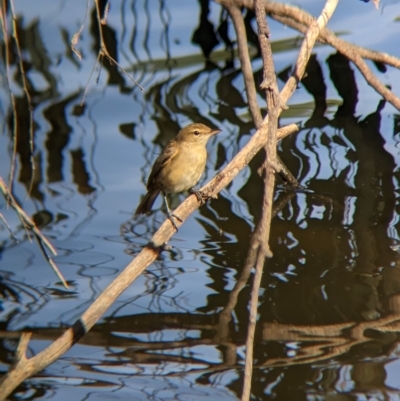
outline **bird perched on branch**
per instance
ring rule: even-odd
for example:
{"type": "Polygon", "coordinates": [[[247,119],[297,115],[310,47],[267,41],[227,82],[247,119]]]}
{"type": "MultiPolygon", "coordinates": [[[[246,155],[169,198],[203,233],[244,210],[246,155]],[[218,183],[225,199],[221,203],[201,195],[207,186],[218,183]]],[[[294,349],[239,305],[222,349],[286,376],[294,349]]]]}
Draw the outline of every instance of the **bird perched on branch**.
{"type": "Polygon", "coordinates": [[[201,202],[203,200],[201,194],[194,189],[204,171],[207,158],[207,154],[206,145],[211,136],[221,132],[221,130],[210,128],[202,123],[194,123],[183,128],[166,146],[156,160],[153,166],[147,182],[147,193],[136,209],[135,216],[141,214],[145,214],[149,213],[160,191],[164,198],[169,218],[175,229],[178,230],[176,224],[173,218],[180,220],[180,218],[172,213],[169,207],[166,195],[168,193],[179,193],[188,190],[192,190],[201,202]]]}

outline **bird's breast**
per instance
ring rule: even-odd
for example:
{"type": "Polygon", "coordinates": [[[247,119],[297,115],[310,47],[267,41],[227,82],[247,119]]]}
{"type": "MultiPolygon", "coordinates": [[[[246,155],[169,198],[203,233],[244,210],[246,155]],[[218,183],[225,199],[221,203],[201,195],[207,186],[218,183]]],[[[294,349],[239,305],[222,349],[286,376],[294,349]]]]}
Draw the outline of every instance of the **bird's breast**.
{"type": "Polygon", "coordinates": [[[163,191],[171,193],[178,193],[192,188],[196,185],[204,171],[207,157],[207,152],[205,146],[195,146],[192,144],[181,144],[178,152],[161,170],[157,178],[157,181],[163,191]]]}

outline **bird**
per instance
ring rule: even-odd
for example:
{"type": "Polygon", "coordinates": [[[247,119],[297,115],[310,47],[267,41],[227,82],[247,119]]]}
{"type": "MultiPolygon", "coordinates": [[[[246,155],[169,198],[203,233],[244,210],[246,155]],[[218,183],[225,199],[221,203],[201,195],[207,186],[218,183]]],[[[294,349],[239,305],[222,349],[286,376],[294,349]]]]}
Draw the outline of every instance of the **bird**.
{"type": "Polygon", "coordinates": [[[176,230],[178,230],[174,218],[181,221],[179,217],[172,213],[168,205],[167,194],[172,193],[179,193],[189,190],[195,193],[200,202],[204,202],[202,194],[194,188],[200,179],[205,169],[207,157],[207,152],[206,145],[208,141],[213,135],[218,134],[221,130],[208,127],[204,124],[200,123],[193,123],[181,129],[175,137],[169,142],[155,161],[147,181],[147,193],[139,204],[135,212],[135,216],[142,214],[149,214],[156,199],[161,192],[164,198],[165,204],[167,209],[168,217],[176,230]]]}

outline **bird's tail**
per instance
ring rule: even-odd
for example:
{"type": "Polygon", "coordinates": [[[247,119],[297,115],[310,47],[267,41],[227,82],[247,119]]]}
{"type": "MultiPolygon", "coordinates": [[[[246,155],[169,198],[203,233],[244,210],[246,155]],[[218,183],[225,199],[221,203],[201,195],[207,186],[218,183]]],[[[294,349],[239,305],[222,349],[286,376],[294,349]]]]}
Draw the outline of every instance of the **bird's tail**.
{"type": "Polygon", "coordinates": [[[135,216],[141,214],[147,214],[150,212],[153,205],[160,192],[160,191],[156,189],[153,189],[148,191],[138,206],[135,212],[135,216]]]}

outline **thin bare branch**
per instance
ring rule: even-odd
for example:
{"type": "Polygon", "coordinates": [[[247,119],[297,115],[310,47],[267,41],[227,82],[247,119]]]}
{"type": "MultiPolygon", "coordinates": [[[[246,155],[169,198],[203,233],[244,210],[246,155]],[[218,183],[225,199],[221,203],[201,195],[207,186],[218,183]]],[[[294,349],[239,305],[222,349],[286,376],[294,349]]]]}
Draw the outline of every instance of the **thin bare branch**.
{"type": "MultiPolygon", "coordinates": [[[[264,3],[266,11],[272,18],[277,20],[288,26],[293,28],[303,33],[304,34],[314,19],[309,13],[297,7],[287,4],[264,0],[264,3]]],[[[369,60],[390,65],[396,68],[400,68],[400,59],[388,54],[372,50],[350,43],[336,36],[330,29],[325,27],[325,28],[321,30],[318,41],[329,44],[340,52],[339,48],[347,47],[357,53],[362,57],[369,60]]],[[[253,2],[250,0],[245,0],[243,4],[246,8],[253,8],[253,2]]]]}
{"type": "Polygon", "coordinates": [[[253,73],[249,55],[249,50],[248,48],[246,31],[242,14],[240,8],[233,2],[227,2],[226,7],[232,19],[235,28],[238,45],[238,53],[241,65],[247,96],[247,98],[251,114],[256,127],[258,129],[261,125],[263,120],[257,100],[257,94],[253,77],[253,73]]]}
{"type": "MultiPolygon", "coordinates": [[[[241,11],[241,2],[238,0],[221,0],[220,2],[228,11],[232,19],[235,28],[238,46],[238,53],[241,65],[249,107],[256,129],[260,128],[263,120],[257,100],[257,95],[249,53],[247,41],[247,36],[243,18],[241,11]]],[[[282,178],[294,188],[299,187],[299,184],[293,175],[277,155],[275,150],[273,158],[276,171],[281,174],[282,178]]],[[[278,94],[278,88],[276,85],[276,94],[278,94]]]]}
{"type": "Polygon", "coordinates": [[[19,205],[14,198],[12,194],[2,178],[0,176],[0,191],[3,195],[6,200],[10,205],[16,212],[26,230],[29,230],[33,232],[43,254],[48,262],[55,272],[57,276],[65,287],[68,288],[68,285],[66,281],[58,268],[52,259],[49,255],[46,249],[47,248],[53,255],[57,255],[57,251],[46,237],[39,229],[29,216],[25,212],[19,205]]]}
{"type": "Polygon", "coordinates": [[[13,240],[18,241],[11,229],[11,228],[4,217],[3,214],[0,213],[0,220],[4,221],[3,222],[10,234],[13,239],[13,240]]]}
{"type": "Polygon", "coordinates": [[[78,44],[80,37],[81,34],[84,28],[88,13],[89,7],[91,0],[87,0],[85,13],[83,23],[82,23],[80,28],[79,29],[73,36],[71,40],[71,48],[74,53],[75,53],[79,60],[83,59],[82,58],[81,54],[76,47],[77,43],[78,44]]]}
{"type": "MultiPolygon", "coordinates": [[[[12,26],[13,26],[12,34],[15,41],[18,60],[21,77],[22,79],[23,91],[26,98],[28,107],[29,115],[29,136],[30,158],[32,173],[29,188],[27,193],[27,197],[28,197],[32,189],[34,183],[34,179],[36,167],[34,156],[34,116],[33,111],[32,100],[28,89],[28,85],[26,77],[26,74],[22,60],[21,50],[16,22],[16,16],[14,8],[14,1],[10,0],[9,4],[10,4],[11,17],[13,22],[12,26]]],[[[12,192],[12,180],[10,180],[10,189],[12,192]]],[[[14,141],[17,142],[17,138],[14,138],[14,141]]],[[[16,109],[14,107],[14,113],[16,113],[16,109]]]]}
{"type": "Polygon", "coordinates": [[[294,69],[293,73],[285,85],[281,92],[281,97],[285,102],[293,93],[304,74],[313,47],[321,31],[325,26],[332,15],[337,5],[339,0],[328,0],[321,14],[317,20],[313,20],[302,43],[294,69]]]}
{"type": "MultiPolygon", "coordinates": [[[[141,91],[144,92],[144,88],[132,77],[125,70],[109,53],[106,46],[103,35],[102,25],[104,25],[107,23],[107,19],[109,8],[110,3],[107,2],[103,18],[101,18],[100,6],[98,0],[95,0],[97,18],[100,40],[100,49],[98,54],[96,60],[95,64],[92,69],[89,76],[88,82],[85,88],[80,104],[83,105],[88,91],[90,81],[97,66],[102,57],[104,57],[109,60],[109,62],[117,66],[134,84],[138,86],[141,91]]],[[[86,9],[84,19],[82,24],[77,32],[73,36],[71,40],[71,48],[80,61],[82,58],[81,54],[76,47],[79,41],[80,36],[84,28],[88,13],[89,7],[91,0],[87,0],[86,9]]]]}
{"type": "MultiPolygon", "coordinates": [[[[141,91],[144,92],[144,88],[132,77],[126,72],[123,68],[109,53],[106,46],[103,35],[102,26],[102,25],[106,23],[106,19],[102,19],[100,9],[99,0],[95,0],[97,16],[98,26],[100,38],[100,54],[106,57],[109,61],[117,66],[134,84],[138,86],[141,91]]],[[[108,8],[107,7],[106,12],[108,12],[108,8]]]]}
{"type": "Polygon", "coordinates": [[[265,89],[268,108],[268,140],[265,148],[266,154],[264,192],[258,240],[258,251],[256,265],[256,270],[251,294],[248,330],[246,342],[246,352],[244,381],[242,395],[242,401],[246,401],[250,399],[253,362],[253,357],[254,337],[256,328],[259,292],[263,270],[265,258],[273,256],[269,247],[269,242],[272,214],[272,208],[275,182],[276,158],[276,134],[278,126],[278,117],[281,105],[274,67],[271,45],[269,39],[269,29],[266,21],[265,10],[260,0],[254,0],[254,5],[256,16],[261,53],[263,61],[263,81],[261,87],[265,89]]]}
{"type": "Polygon", "coordinates": [[[269,39],[269,30],[265,16],[265,9],[261,0],[254,0],[254,7],[257,21],[260,46],[263,62],[263,81],[262,86],[266,91],[266,95],[268,107],[268,115],[262,125],[268,125],[268,139],[266,147],[267,160],[265,166],[265,181],[262,214],[262,218],[260,222],[260,235],[258,244],[259,248],[257,258],[256,269],[251,296],[248,331],[246,343],[246,356],[244,382],[242,396],[242,401],[250,400],[253,360],[253,350],[257,316],[258,297],[265,258],[272,256],[269,246],[269,239],[272,214],[272,207],[275,179],[274,169],[277,170],[276,159],[276,134],[279,115],[303,75],[317,37],[320,31],[326,24],[336,8],[338,0],[328,0],[318,20],[311,24],[301,46],[295,67],[292,74],[279,96],[273,61],[271,46],[269,39]]]}
{"type": "Polygon", "coordinates": [[[6,0],[2,0],[2,7],[0,7],[0,17],[4,42],[5,50],[4,48],[5,58],[6,82],[10,97],[13,113],[13,153],[11,163],[10,176],[9,181],[11,189],[12,187],[15,171],[16,157],[17,151],[18,129],[17,109],[14,95],[11,88],[10,81],[10,60],[9,37],[8,30],[7,17],[6,13],[7,7],[6,0]]]}
{"type": "MultiPolygon", "coordinates": [[[[320,30],[318,38],[320,42],[328,44],[344,55],[355,64],[371,87],[372,87],[397,109],[400,110],[400,99],[376,77],[363,59],[368,59],[379,63],[383,63],[400,69],[400,59],[385,53],[370,50],[347,42],[339,38],[331,31],[327,27],[320,30]]],[[[305,11],[291,5],[273,2],[264,0],[265,11],[274,19],[303,33],[306,33],[310,25],[314,20],[312,16],[305,11]]],[[[254,8],[252,0],[243,0],[243,7],[254,8]]],[[[297,80],[294,77],[291,85],[291,89],[297,80]]]]}

